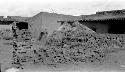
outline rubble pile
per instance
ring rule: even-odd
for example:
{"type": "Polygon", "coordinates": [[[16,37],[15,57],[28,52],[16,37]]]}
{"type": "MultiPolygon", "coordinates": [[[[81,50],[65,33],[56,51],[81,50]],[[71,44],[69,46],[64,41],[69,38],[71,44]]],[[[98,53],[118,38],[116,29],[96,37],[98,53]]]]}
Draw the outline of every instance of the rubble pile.
{"type": "Polygon", "coordinates": [[[71,64],[69,63],[76,64],[81,63],[85,64],[83,63],[94,62],[101,62],[103,61],[105,57],[105,53],[104,53],[105,51],[102,47],[102,49],[96,44],[94,43],[96,42],[95,38],[99,37],[96,33],[85,26],[84,25],[76,24],[76,26],[75,27],[70,29],[66,29],[67,27],[63,25],[62,30],[61,29],[54,32],[50,37],[50,38],[48,37],[46,44],[46,48],[42,49],[43,50],[45,51],[43,52],[47,52],[47,56],[51,58],[52,59],[50,63],[61,64],[71,64]],[[65,29],[64,27],[65,27],[66,27],[65,29]],[[58,38],[59,37],[61,38],[58,38]]]}
{"type": "MultiPolygon", "coordinates": [[[[17,65],[17,67],[20,67],[27,64],[43,64],[49,66],[63,65],[72,64],[76,65],[80,64],[91,63],[103,64],[106,60],[107,55],[113,52],[118,52],[116,51],[124,50],[125,42],[125,36],[123,35],[102,34],[98,34],[92,30],[85,26],[80,24],[77,22],[73,23],[75,24],[69,25],[67,23],[62,26],[57,30],[53,32],[53,34],[47,37],[44,45],[37,45],[36,41],[35,43],[30,40],[32,40],[32,36],[30,35],[30,31],[26,30],[15,30],[18,31],[14,33],[14,43],[13,48],[14,46],[13,55],[13,65],[17,65]]],[[[40,40],[41,40],[41,38],[37,39],[40,40]]]]}
{"type": "MultiPolygon", "coordinates": [[[[110,34],[98,34],[91,30],[85,26],[80,24],[76,24],[75,22],[76,26],[72,27],[72,26],[68,28],[67,25],[67,24],[63,26],[58,30],[54,32],[51,36],[47,38],[46,46],[47,47],[43,49],[41,48],[45,54],[47,54],[46,58],[50,58],[51,61],[50,64],[52,63],[57,64],[71,64],[69,63],[76,64],[92,63],[96,63],[101,64],[105,62],[106,60],[107,55],[113,52],[117,52],[123,50],[124,48],[125,43],[124,38],[125,37],[124,35],[110,34]]],[[[45,61],[47,61],[46,59],[45,61]]]]}

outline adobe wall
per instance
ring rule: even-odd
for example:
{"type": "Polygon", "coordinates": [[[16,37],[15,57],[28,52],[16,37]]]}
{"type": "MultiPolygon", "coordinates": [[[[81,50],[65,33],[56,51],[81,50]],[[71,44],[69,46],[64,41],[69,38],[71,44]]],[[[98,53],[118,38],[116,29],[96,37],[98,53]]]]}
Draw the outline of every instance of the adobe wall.
{"type": "Polygon", "coordinates": [[[52,34],[53,31],[57,29],[60,25],[61,24],[56,21],[58,21],[72,19],[76,19],[80,17],[75,16],[65,15],[53,13],[42,12],[40,13],[35,16],[31,18],[31,21],[29,21],[29,25],[30,23],[32,27],[31,26],[31,30],[33,34],[34,38],[38,38],[39,34],[42,30],[47,29],[48,31],[49,36],[51,34],[52,34]]]}

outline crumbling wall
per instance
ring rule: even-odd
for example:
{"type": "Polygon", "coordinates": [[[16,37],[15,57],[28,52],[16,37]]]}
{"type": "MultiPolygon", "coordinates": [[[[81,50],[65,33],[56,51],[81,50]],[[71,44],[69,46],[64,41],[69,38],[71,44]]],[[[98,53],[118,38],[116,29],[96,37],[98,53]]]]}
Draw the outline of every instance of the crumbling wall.
{"type": "MultiPolygon", "coordinates": [[[[31,38],[33,38],[31,37],[31,32],[28,29],[19,29],[18,27],[19,27],[19,25],[18,26],[16,26],[16,22],[13,24],[13,27],[12,30],[13,30],[13,62],[12,63],[14,66],[16,62],[17,65],[21,65],[18,63],[18,58],[20,55],[23,56],[23,53],[25,53],[27,50],[30,49],[30,41],[31,41],[31,38]],[[22,54],[22,55],[21,54],[22,54]]],[[[19,23],[18,23],[19,24],[19,23]]],[[[21,26],[21,25],[20,26],[21,26]]]]}

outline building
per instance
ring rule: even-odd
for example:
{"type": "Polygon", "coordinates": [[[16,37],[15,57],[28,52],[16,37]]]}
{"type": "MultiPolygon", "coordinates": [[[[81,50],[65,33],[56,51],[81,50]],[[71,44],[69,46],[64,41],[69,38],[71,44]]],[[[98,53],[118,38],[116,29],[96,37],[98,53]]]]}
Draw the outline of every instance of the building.
{"type": "Polygon", "coordinates": [[[14,21],[14,20],[7,18],[3,18],[3,16],[0,16],[0,30],[5,29],[11,29],[12,27],[12,25],[11,25],[14,21]]]}
{"type": "Polygon", "coordinates": [[[114,10],[110,11],[106,11],[100,12],[96,12],[96,14],[88,15],[86,16],[82,15],[82,20],[79,20],[79,22],[89,27],[98,33],[103,33],[118,34],[124,34],[125,32],[125,10],[114,10]]]}
{"type": "MultiPolygon", "coordinates": [[[[29,17],[21,17],[21,16],[7,16],[7,18],[4,18],[4,16],[0,16],[0,31],[1,29],[12,29],[12,24],[13,24],[13,22],[27,22],[25,20],[28,19],[29,17]]],[[[20,27],[24,27],[24,25],[26,25],[26,23],[24,25],[22,25],[22,23],[16,24],[19,25],[20,27]],[[19,24],[20,24],[20,25],[19,24]]]]}
{"type": "MultiPolygon", "coordinates": [[[[88,15],[81,15],[81,18],[83,19],[77,20],[76,21],[77,21],[84,25],[85,25],[91,29],[98,33],[107,34],[107,33],[110,34],[125,34],[125,10],[111,10],[113,11],[108,11],[96,12],[96,14],[88,15]]],[[[68,21],[58,21],[62,23],[60,24],[63,24],[65,22],[71,23],[70,24],[74,22],[75,20],[70,20],[68,21]]]]}
{"type": "Polygon", "coordinates": [[[8,19],[11,19],[17,21],[24,21],[29,18],[31,17],[27,17],[15,16],[7,16],[8,19]]]}

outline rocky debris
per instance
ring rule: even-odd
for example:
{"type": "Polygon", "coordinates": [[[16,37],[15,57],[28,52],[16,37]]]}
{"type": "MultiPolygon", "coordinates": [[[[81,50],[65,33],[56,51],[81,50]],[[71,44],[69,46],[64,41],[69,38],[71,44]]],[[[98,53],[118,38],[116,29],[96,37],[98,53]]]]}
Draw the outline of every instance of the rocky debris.
{"type": "Polygon", "coordinates": [[[48,56],[49,54],[51,58],[52,56],[52,61],[58,64],[62,64],[71,63],[75,64],[88,63],[94,63],[103,64],[105,62],[108,55],[113,52],[118,52],[124,49],[124,35],[120,35],[104,34],[98,34],[93,31],[85,26],[83,25],[76,24],[75,28],[72,27],[72,26],[65,24],[67,25],[62,26],[59,30],[55,31],[47,40],[46,47],[47,45],[47,52],[49,49],[48,56]],[[61,38],[58,38],[59,37],[61,38]]]}
{"type": "Polygon", "coordinates": [[[83,31],[85,33],[95,33],[95,32],[86,26],[81,24],[77,21],[73,22],[72,24],[70,24],[66,22],[56,30],[59,31],[65,31],[70,30],[68,31],[73,30],[77,30],[75,31],[79,30],[83,31]]]}
{"type": "Polygon", "coordinates": [[[42,38],[44,34],[47,35],[47,32],[45,31],[41,32],[41,33],[38,39],[32,39],[32,36],[31,36],[29,31],[27,30],[16,30],[14,34],[13,47],[14,48],[13,53],[13,60],[12,64],[18,68],[22,67],[26,65],[33,65],[42,64],[48,66],[57,67],[61,65],[67,65],[71,64],[75,65],[91,63],[89,64],[105,64],[108,55],[114,52],[118,52],[122,50],[124,50],[125,43],[124,39],[124,35],[120,35],[102,34],[98,34],[92,30],[85,26],[80,24],[77,22],[76,22],[71,25],[70,25],[67,23],[66,23],[50,35],[46,37],[47,36],[43,37],[45,38],[45,43],[42,45],[37,44],[39,43],[43,40],[42,38]]]}

